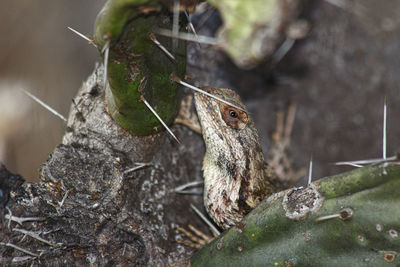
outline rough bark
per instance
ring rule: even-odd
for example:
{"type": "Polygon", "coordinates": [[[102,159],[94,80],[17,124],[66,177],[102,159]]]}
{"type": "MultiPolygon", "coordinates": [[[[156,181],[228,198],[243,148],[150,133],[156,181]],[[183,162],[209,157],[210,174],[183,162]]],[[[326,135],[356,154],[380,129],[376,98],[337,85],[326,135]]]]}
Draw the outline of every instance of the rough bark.
{"type": "Polygon", "coordinates": [[[102,68],[97,68],[79,91],[69,117],[67,131],[62,142],[54,151],[40,169],[40,183],[27,183],[13,191],[4,214],[20,217],[36,217],[40,220],[18,224],[3,217],[0,233],[2,242],[14,244],[40,256],[27,258],[19,263],[27,254],[5,245],[0,246],[1,264],[64,265],[86,265],[91,264],[97,266],[112,265],[165,266],[169,264],[182,264],[188,259],[192,249],[177,244],[176,239],[182,238],[175,228],[187,225],[194,216],[190,211],[189,203],[195,203],[201,207],[202,197],[177,195],[170,190],[179,185],[200,178],[200,165],[203,148],[201,137],[180,126],[172,127],[183,144],[179,146],[175,141],[164,133],[143,137],[129,135],[111,119],[105,108],[102,74],[102,68]],[[14,229],[22,229],[37,233],[54,245],[50,245],[28,236],[23,239],[23,234],[14,229]],[[134,167],[136,162],[152,164],[135,172],[124,173],[128,169],[134,167]]]}

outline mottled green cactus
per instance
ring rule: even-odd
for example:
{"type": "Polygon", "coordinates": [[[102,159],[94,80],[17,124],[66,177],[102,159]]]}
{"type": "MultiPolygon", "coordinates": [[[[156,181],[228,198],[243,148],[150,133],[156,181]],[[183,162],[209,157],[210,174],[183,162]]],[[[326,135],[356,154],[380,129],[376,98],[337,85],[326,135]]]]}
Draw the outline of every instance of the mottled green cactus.
{"type": "MultiPolygon", "coordinates": [[[[169,78],[172,73],[182,76],[185,70],[185,46],[184,42],[179,42],[178,52],[176,57],[177,63],[168,58],[151,40],[149,36],[156,27],[172,27],[169,22],[168,11],[163,10],[157,0],[109,0],[98,15],[95,25],[95,43],[104,59],[104,47],[109,45],[108,76],[109,85],[106,90],[107,106],[109,113],[118,124],[130,133],[137,135],[147,135],[155,133],[163,129],[161,124],[145,105],[142,100],[146,99],[165,123],[171,124],[176,116],[180,100],[180,94],[176,84],[172,83],[169,78]]],[[[159,37],[160,41],[167,49],[171,49],[171,39],[159,37]]]]}
{"type": "Polygon", "coordinates": [[[301,3],[305,0],[248,0],[244,1],[240,0],[207,0],[218,9],[224,22],[223,26],[219,29],[218,36],[219,43],[225,51],[239,67],[245,68],[249,68],[253,67],[271,56],[286,37],[290,24],[295,20],[301,8],[301,3]]]}
{"type": "Polygon", "coordinates": [[[400,192],[400,164],[396,162],[362,168],[343,174],[323,179],[304,189],[291,189],[274,195],[264,201],[245,218],[242,224],[230,229],[194,255],[191,260],[192,266],[398,266],[400,262],[400,192]]]}

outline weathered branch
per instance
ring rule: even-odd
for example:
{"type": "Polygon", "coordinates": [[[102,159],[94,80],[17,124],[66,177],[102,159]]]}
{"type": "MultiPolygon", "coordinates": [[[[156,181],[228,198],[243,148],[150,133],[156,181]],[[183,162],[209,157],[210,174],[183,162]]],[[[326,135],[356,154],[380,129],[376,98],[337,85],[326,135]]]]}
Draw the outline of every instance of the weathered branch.
{"type": "Polygon", "coordinates": [[[200,136],[188,134],[189,130],[183,127],[176,126],[172,128],[182,142],[182,147],[163,133],[147,136],[134,136],[125,132],[105,111],[102,68],[97,68],[82,87],[74,101],[77,105],[72,105],[67,128],[62,144],[57,147],[40,169],[40,183],[27,183],[13,189],[3,215],[3,222],[0,226],[0,239],[5,244],[12,244],[37,256],[32,256],[10,246],[0,246],[0,265],[21,264],[31,263],[45,265],[85,265],[90,264],[99,266],[124,264],[138,266],[155,266],[167,263],[184,263],[190,256],[192,249],[178,244],[175,240],[183,238],[176,228],[187,225],[196,215],[188,213],[192,202],[201,207],[202,197],[177,195],[172,191],[177,186],[199,178],[203,147],[200,136]],[[145,167],[131,172],[136,163],[152,163],[145,167]],[[27,237],[23,232],[30,233],[27,237]]]}

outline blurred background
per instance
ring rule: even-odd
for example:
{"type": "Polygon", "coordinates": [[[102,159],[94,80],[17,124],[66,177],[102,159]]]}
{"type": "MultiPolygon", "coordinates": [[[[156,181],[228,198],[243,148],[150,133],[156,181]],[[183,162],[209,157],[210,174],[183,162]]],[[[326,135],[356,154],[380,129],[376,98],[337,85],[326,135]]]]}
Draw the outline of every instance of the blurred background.
{"type": "MultiPolygon", "coordinates": [[[[327,0],[322,1],[311,1],[303,16],[311,24],[311,30],[304,40],[299,40],[281,61],[272,69],[266,64],[251,70],[242,70],[236,67],[226,55],[218,49],[206,47],[199,52],[196,45],[190,44],[188,48],[188,72],[196,85],[205,86],[231,87],[239,92],[245,100],[259,130],[265,152],[270,146],[270,136],[275,127],[275,114],[278,109],[284,110],[287,102],[297,103],[297,111],[292,138],[291,150],[296,168],[307,167],[312,154],[314,159],[314,177],[318,178],[350,169],[334,167],[336,161],[382,157],[382,123],[384,98],[388,103],[388,156],[400,151],[400,125],[398,115],[400,111],[400,59],[400,2],[396,0],[379,1],[373,0],[327,0]]],[[[0,37],[0,160],[13,172],[21,174],[27,181],[37,181],[38,169],[61,140],[66,123],[36,103],[21,91],[28,90],[67,118],[72,98],[100,60],[96,49],[67,29],[68,25],[86,35],[92,35],[95,18],[106,0],[93,0],[77,1],[23,0],[18,1],[2,0],[0,37]]],[[[208,12],[206,23],[203,14],[194,16],[194,23],[200,34],[213,35],[222,23],[217,11],[208,12]]]]}
{"type": "MultiPolygon", "coordinates": [[[[308,169],[310,158],[313,157],[313,180],[353,169],[347,166],[336,166],[334,162],[378,158],[382,157],[383,106],[386,97],[388,106],[387,115],[387,155],[391,156],[400,151],[400,61],[400,1],[394,0],[380,1],[372,0],[308,0],[299,18],[308,23],[310,27],[308,34],[302,39],[296,40],[294,44],[277,64],[271,64],[267,61],[250,70],[239,69],[221,52],[216,49],[207,48],[191,53],[198,46],[189,44],[188,75],[193,78],[195,84],[200,86],[225,87],[236,89],[243,98],[259,132],[264,153],[266,155],[271,147],[271,135],[276,129],[276,113],[287,109],[288,103],[296,103],[297,109],[289,150],[295,167],[308,169]]],[[[210,12],[206,23],[202,23],[204,16],[195,17],[194,24],[200,34],[209,36],[216,32],[222,21],[216,12],[210,12]]],[[[250,23],[246,17],[236,15],[237,23],[250,23]]],[[[306,176],[299,183],[303,185],[308,181],[306,176]]],[[[248,41],[247,47],[252,47],[248,41]]]]}
{"type": "Polygon", "coordinates": [[[0,88],[0,152],[0,158],[11,171],[21,174],[27,180],[37,180],[39,167],[47,158],[50,152],[61,142],[61,138],[65,128],[65,123],[26,96],[21,90],[29,91],[62,114],[67,118],[72,99],[81,85],[92,72],[95,62],[99,60],[97,50],[66,28],[69,26],[87,35],[92,35],[94,22],[97,14],[106,0],[94,0],[76,1],[62,0],[58,1],[44,0],[31,1],[27,0],[14,1],[10,0],[3,0],[0,12],[1,21],[0,26],[0,88]]]}

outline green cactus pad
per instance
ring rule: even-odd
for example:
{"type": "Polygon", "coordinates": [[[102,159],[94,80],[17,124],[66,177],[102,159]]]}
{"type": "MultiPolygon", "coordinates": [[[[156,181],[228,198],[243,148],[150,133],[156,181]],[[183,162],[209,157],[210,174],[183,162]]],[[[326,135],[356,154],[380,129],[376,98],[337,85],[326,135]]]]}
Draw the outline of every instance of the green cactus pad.
{"type": "Polygon", "coordinates": [[[209,0],[208,2],[218,9],[224,23],[218,33],[218,43],[237,65],[242,68],[252,68],[273,54],[277,48],[286,37],[286,30],[294,19],[295,20],[301,8],[302,0],[291,1],[273,0],[209,0]]]}
{"type": "Polygon", "coordinates": [[[191,266],[397,266],[400,262],[400,192],[400,167],[399,162],[361,168],[350,172],[316,181],[306,188],[302,189],[290,189],[276,194],[265,200],[245,218],[241,224],[230,229],[197,252],[191,259],[191,266]]]}
{"type": "MultiPolygon", "coordinates": [[[[148,135],[156,133],[164,129],[162,125],[143,102],[143,98],[150,104],[166,124],[171,124],[177,113],[181,97],[180,91],[176,84],[172,83],[169,77],[173,73],[183,76],[185,71],[185,44],[180,41],[176,58],[177,62],[172,61],[163,51],[153,43],[149,36],[156,27],[171,27],[168,11],[162,8],[158,2],[153,0],[109,0],[100,12],[95,23],[95,42],[100,52],[104,58],[103,48],[108,44],[110,46],[107,72],[108,72],[108,85],[106,89],[106,98],[108,111],[115,121],[129,133],[137,135],[148,135]]],[[[167,49],[171,50],[172,42],[170,38],[158,37],[158,39],[167,49]]]]}

